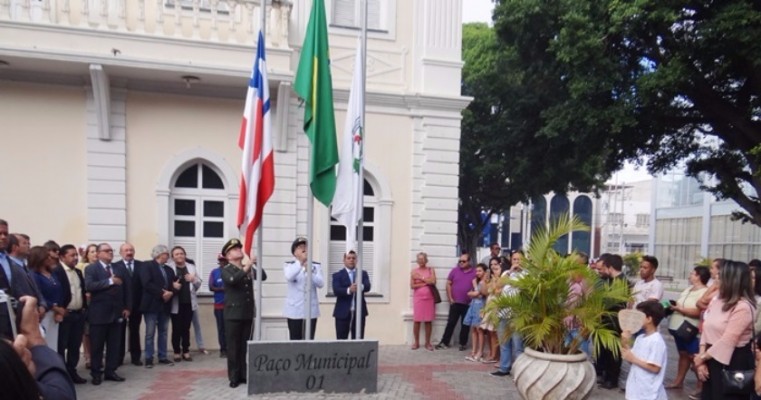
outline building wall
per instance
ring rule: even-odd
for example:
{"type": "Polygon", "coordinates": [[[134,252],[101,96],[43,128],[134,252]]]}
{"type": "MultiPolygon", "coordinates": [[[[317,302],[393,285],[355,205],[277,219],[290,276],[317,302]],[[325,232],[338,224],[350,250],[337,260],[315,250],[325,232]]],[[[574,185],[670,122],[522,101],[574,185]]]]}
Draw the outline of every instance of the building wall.
{"type": "Polygon", "coordinates": [[[84,88],[8,82],[0,79],[0,119],[2,123],[3,172],[0,176],[0,185],[3,189],[3,195],[0,201],[0,217],[9,221],[11,232],[30,234],[33,245],[40,245],[49,239],[63,240],[79,245],[87,240],[87,217],[86,170],[89,160],[85,155],[86,139],[84,133],[86,125],[84,88]]]}
{"type": "MultiPolygon", "coordinates": [[[[215,32],[204,18],[196,29],[192,24],[193,10],[158,9],[156,2],[145,2],[145,20],[137,19],[139,7],[129,2],[123,14],[117,4],[98,14],[104,3],[95,0],[87,13],[82,0],[72,0],[68,9],[58,9],[52,14],[35,4],[13,0],[12,8],[0,10],[0,59],[10,60],[9,79],[47,82],[39,85],[0,80],[0,109],[5,129],[30,133],[10,138],[12,147],[23,148],[31,142],[46,143],[41,158],[55,166],[0,177],[2,187],[24,187],[25,192],[11,192],[0,204],[14,214],[0,216],[11,221],[11,229],[30,233],[36,242],[51,237],[66,242],[107,241],[116,246],[126,240],[135,244],[138,258],[147,260],[155,243],[172,244],[170,221],[173,179],[191,162],[208,162],[225,182],[225,238],[237,236],[236,222],[240,153],[236,144],[253,50],[251,29],[258,29],[255,12],[240,1],[230,1],[238,12],[246,7],[252,14],[238,15],[241,23],[232,26],[217,14],[220,29],[215,32]],[[179,77],[196,73],[202,80],[187,86],[179,77]],[[100,97],[94,83],[109,85],[110,96],[100,97]],[[26,189],[29,180],[44,182],[45,186],[26,189]],[[91,68],[101,69],[108,79],[98,79],[91,68]],[[99,115],[111,118],[108,126],[100,125],[99,115]],[[14,44],[2,41],[8,37],[20,37],[14,44]],[[61,197],[50,198],[46,188],[61,197]]],[[[406,342],[412,329],[409,272],[417,252],[426,251],[438,272],[440,290],[455,256],[460,113],[469,101],[460,96],[461,50],[461,0],[423,0],[414,2],[390,1],[393,19],[386,32],[371,32],[368,46],[366,155],[367,171],[376,185],[378,207],[385,221],[379,224],[377,279],[369,305],[368,336],[389,344],[406,342]]],[[[258,260],[271,275],[262,290],[263,337],[278,340],[287,336],[282,310],[285,287],[280,270],[283,262],[290,259],[290,242],[298,235],[306,235],[308,142],[303,132],[303,106],[290,89],[312,1],[295,0],[290,14],[273,11],[268,22],[268,54],[275,149],[276,190],[265,211],[264,255],[258,260]]],[[[342,130],[358,30],[329,27],[338,135],[342,130]]],[[[315,261],[327,262],[328,210],[316,202],[313,247],[315,261]]],[[[332,315],[334,299],[322,288],[317,338],[334,338],[332,315]]],[[[201,312],[207,348],[216,347],[210,300],[203,297],[201,312]]],[[[28,153],[10,154],[10,164],[29,163],[28,153]]],[[[213,262],[197,260],[205,278],[213,262]]],[[[446,318],[446,303],[438,306],[440,321],[446,318]]]]}

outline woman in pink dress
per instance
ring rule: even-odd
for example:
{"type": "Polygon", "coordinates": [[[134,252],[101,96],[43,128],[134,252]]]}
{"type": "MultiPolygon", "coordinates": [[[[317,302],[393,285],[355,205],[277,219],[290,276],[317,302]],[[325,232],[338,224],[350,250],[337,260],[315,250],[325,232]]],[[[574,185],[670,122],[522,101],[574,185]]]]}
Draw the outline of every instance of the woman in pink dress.
{"type": "Polygon", "coordinates": [[[419,340],[420,326],[421,322],[425,324],[425,348],[431,351],[434,349],[431,343],[432,322],[435,316],[435,307],[433,295],[430,289],[437,290],[429,285],[436,283],[436,278],[435,271],[426,265],[428,261],[426,253],[421,252],[416,256],[417,267],[411,273],[410,285],[413,290],[413,328],[414,344],[411,350],[415,350],[419,348],[419,340]]]}

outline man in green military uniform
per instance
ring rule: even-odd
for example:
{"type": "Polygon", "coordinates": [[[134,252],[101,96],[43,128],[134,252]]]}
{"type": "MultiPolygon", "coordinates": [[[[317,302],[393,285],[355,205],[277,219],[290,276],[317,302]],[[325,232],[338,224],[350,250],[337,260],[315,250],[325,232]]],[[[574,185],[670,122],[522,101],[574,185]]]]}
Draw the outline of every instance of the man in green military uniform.
{"type": "MultiPolygon", "coordinates": [[[[224,283],[225,293],[224,323],[227,346],[227,364],[230,387],[235,388],[241,383],[246,383],[246,365],[247,341],[250,340],[253,327],[253,320],[256,314],[253,281],[256,277],[256,269],[251,267],[257,263],[243,264],[242,243],[237,239],[231,239],[222,247],[222,253],[228,261],[221,274],[224,283]]],[[[262,281],[266,280],[266,273],[262,272],[262,281]]]]}

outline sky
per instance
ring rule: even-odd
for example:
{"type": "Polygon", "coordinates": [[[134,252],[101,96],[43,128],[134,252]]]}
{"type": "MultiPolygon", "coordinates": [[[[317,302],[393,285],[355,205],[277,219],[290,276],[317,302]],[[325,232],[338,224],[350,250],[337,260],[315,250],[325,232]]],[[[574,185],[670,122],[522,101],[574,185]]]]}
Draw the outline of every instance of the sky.
{"type": "MultiPolygon", "coordinates": [[[[472,22],[488,22],[491,26],[491,16],[494,5],[493,0],[462,0],[463,23],[472,22]]],[[[627,182],[634,182],[648,179],[651,177],[644,167],[637,168],[632,164],[627,163],[623,169],[612,176],[609,182],[614,183],[618,177],[618,183],[627,182]]]]}

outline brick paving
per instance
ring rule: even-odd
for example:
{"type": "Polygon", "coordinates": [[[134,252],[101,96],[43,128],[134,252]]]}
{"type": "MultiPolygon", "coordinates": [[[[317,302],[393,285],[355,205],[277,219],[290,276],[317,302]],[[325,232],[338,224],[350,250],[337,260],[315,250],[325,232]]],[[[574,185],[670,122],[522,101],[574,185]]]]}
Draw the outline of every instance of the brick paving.
{"type": "MultiPolygon", "coordinates": [[[[333,394],[319,393],[299,394],[279,393],[251,396],[258,399],[284,400],[301,399],[351,399],[358,398],[383,400],[402,399],[419,400],[521,399],[511,378],[499,378],[488,375],[494,368],[494,364],[478,364],[464,360],[465,352],[460,352],[456,348],[432,352],[421,349],[413,351],[407,346],[380,346],[378,394],[333,394]]],[[[156,365],[152,370],[127,364],[117,372],[128,380],[121,383],[106,381],[99,386],[89,384],[77,385],[78,399],[129,399],[152,400],[187,399],[197,400],[220,399],[239,399],[247,397],[245,385],[231,389],[226,378],[226,361],[213,352],[209,355],[194,354],[194,362],[180,362],[173,366],[156,365]]],[[[623,391],[594,388],[590,400],[624,399],[623,391]]],[[[667,374],[667,383],[676,373],[676,352],[670,337],[665,336],[669,349],[669,362],[667,374]]],[[[670,399],[687,400],[687,391],[675,390],[668,393],[670,399]]],[[[686,387],[692,389],[695,384],[694,376],[688,376],[686,387]]],[[[80,367],[80,375],[85,376],[85,371],[80,367]]]]}

